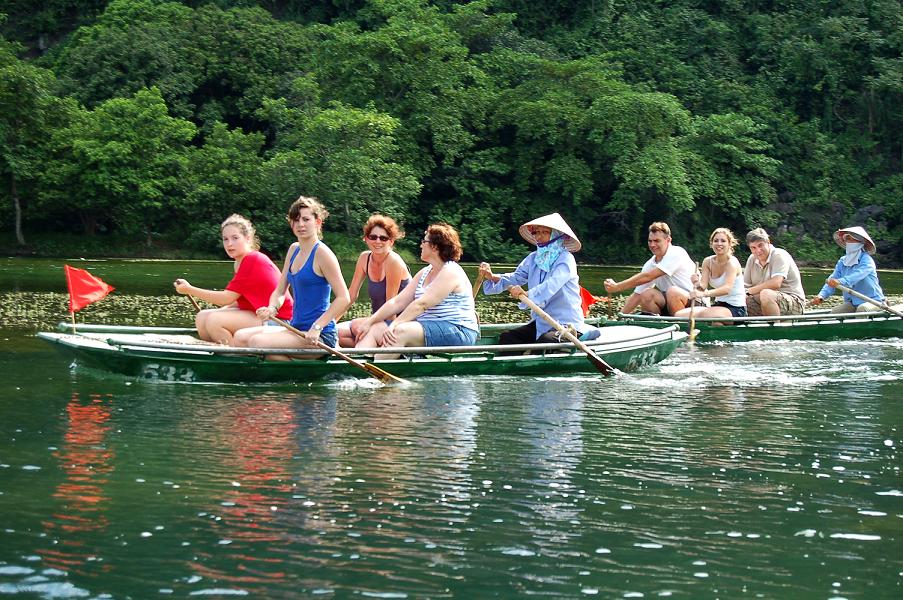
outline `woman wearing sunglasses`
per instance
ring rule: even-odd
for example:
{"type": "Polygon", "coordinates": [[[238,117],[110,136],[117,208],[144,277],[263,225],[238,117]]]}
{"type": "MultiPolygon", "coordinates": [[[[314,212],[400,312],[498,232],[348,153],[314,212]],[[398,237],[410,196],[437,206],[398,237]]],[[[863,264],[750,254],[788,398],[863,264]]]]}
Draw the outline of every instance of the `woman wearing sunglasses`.
{"type": "MultiPolygon", "coordinates": [[[[349,289],[352,303],[356,302],[363,282],[367,281],[367,291],[371,305],[371,314],[375,312],[407,286],[411,279],[408,267],[399,254],[394,251],[394,242],[404,237],[404,233],[393,218],[374,213],[363,226],[363,239],[368,248],[358,258],[349,289]]],[[[359,326],[366,318],[358,318],[350,321],[345,321],[338,324],[339,344],[344,347],[354,347],[359,338],[359,326]]]]}
{"type": "MultiPolygon", "coordinates": [[[[481,262],[479,272],[484,277],[483,290],[485,294],[497,294],[507,290],[516,298],[525,292],[520,286],[528,285],[527,297],[562,325],[573,327],[585,341],[599,336],[598,330],[584,323],[581,295],[576,263],[573,253],[580,250],[581,242],[558,213],[553,213],[525,223],[519,229],[520,235],[528,242],[536,246],[536,250],[528,255],[512,273],[494,274],[489,263],[481,262]]],[[[537,314],[532,314],[532,320],[523,326],[501,333],[499,337],[499,344],[530,344],[538,342],[558,342],[555,329],[537,314]]]]}
{"type": "MultiPolygon", "coordinates": [[[[479,331],[470,281],[458,261],[463,253],[458,233],[451,225],[436,222],[428,227],[421,242],[421,259],[428,264],[416,274],[411,284],[360,324],[361,340],[357,347],[455,346],[475,344],[479,336],[479,331]],[[394,315],[398,316],[389,323],[385,322],[394,315]]],[[[380,355],[377,359],[393,359],[399,355],[380,355]]]]}

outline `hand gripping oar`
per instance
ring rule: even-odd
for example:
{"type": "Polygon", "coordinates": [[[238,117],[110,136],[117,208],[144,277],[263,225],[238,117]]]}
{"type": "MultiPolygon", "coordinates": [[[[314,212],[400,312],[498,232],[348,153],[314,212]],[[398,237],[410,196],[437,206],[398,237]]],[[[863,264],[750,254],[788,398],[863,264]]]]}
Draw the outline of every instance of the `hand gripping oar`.
{"type": "Polygon", "coordinates": [[[551,316],[539,307],[528,297],[526,293],[522,293],[517,299],[525,304],[562,335],[572,342],[575,346],[586,354],[587,358],[596,368],[601,373],[606,376],[614,374],[615,370],[601,358],[597,354],[570,331],[559,323],[551,316]]]}
{"type": "MultiPolygon", "coordinates": [[[[410,383],[405,380],[391,374],[377,366],[371,363],[366,363],[358,361],[336,349],[318,340],[316,343],[317,347],[330,353],[365,371],[370,375],[378,379],[385,384],[403,384],[410,383]]],[[[289,331],[300,337],[307,339],[304,333],[287,322],[274,316],[269,318],[276,322],[289,331]]]]}
{"type": "Polygon", "coordinates": [[[891,307],[885,302],[878,301],[845,286],[838,284],[837,287],[840,290],[878,307],[887,312],[903,318],[903,312],[897,310],[891,307]]]}

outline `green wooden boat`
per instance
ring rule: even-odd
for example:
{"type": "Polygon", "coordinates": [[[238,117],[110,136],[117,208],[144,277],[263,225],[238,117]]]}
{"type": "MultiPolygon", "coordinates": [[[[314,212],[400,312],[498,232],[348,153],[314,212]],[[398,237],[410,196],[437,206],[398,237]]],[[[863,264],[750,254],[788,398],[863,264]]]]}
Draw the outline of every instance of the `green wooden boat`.
{"type": "MultiPolygon", "coordinates": [[[[717,342],[744,342],[764,340],[836,340],[903,337],[903,319],[885,312],[842,314],[832,314],[827,310],[814,310],[801,315],[770,317],[750,317],[734,318],[729,321],[723,318],[695,319],[695,328],[698,332],[695,341],[700,343],[717,342]]],[[[686,333],[689,328],[688,318],[684,318],[622,313],[617,321],[604,322],[606,326],[623,325],[667,328],[677,326],[686,333]]]]}
{"type": "MultiPolygon", "coordinates": [[[[78,325],[76,333],[71,332],[71,325],[61,323],[62,332],[40,332],[38,337],[52,344],[79,367],[87,367],[152,381],[214,382],[309,382],[368,377],[367,373],[351,364],[319,350],[304,350],[232,348],[200,341],[192,335],[194,329],[125,327],[98,325],[78,325]],[[311,360],[280,361],[265,360],[265,354],[303,356],[311,360]]],[[[467,346],[404,348],[405,354],[401,359],[378,361],[379,367],[401,378],[415,378],[433,376],[512,375],[522,376],[553,375],[584,372],[596,373],[594,365],[570,343],[509,345],[503,346],[495,344],[498,333],[514,325],[486,325],[479,345],[467,346]],[[500,355],[502,351],[528,351],[532,354],[500,355]]],[[[655,364],[667,358],[688,336],[676,327],[653,328],[627,325],[615,328],[603,328],[601,337],[586,344],[613,368],[627,372],[655,364]]],[[[361,362],[370,362],[380,353],[398,352],[390,349],[341,349],[344,353],[361,362]]]]}

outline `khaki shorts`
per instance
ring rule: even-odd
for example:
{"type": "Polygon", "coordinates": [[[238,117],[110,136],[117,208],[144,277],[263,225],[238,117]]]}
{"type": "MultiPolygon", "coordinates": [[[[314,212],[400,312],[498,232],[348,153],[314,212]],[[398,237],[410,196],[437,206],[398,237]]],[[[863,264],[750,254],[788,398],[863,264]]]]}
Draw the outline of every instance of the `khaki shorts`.
{"type": "MultiPolygon", "coordinates": [[[[782,292],[777,292],[778,296],[777,303],[779,307],[781,315],[801,315],[804,311],[804,301],[793,295],[782,292]]],[[[762,316],[762,311],[758,295],[751,295],[746,297],[747,303],[747,309],[749,316],[762,316]]]]}
{"type": "Polygon", "coordinates": [[[857,307],[853,306],[851,302],[847,301],[835,307],[831,310],[831,314],[841,314],[848,313],[880,311],[882,309],[867,302],[864,302],[857,307]]]}

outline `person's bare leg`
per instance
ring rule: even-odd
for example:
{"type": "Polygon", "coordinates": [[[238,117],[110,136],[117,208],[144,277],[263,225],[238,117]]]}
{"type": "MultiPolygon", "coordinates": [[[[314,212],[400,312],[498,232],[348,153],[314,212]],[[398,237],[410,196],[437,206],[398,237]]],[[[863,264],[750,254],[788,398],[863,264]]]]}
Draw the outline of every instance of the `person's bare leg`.
{"type": "MultiPolygon", "coordinates": [[[[411,321],[399,325],[395,327],[394,332],[396,339],[395,347],[425,346],[425,335],[422,327],[417,321],[411,321]]],[[[400,354],[376,354],[376,361],[391,360],[399,358],[400,354]]]]}
{"type": "Polygon", "coordinates": [[[214,311],[206,318],[206,330],[210,340],[211,341],[228,345],[233,345],[233,334],[237,331],[244,328],[253,327],[260,325],[261,321],[254,313],[245,310],[231,309],[225,309],[218,311],[214,311]]]}
{"type": "MultiPolygon", "coordinates": [[[[292,332],[283,329],[283,330],[262,331],[251,336],[248,340],[248,347],[255,348],[312,348],[299,336],[292,332]]],[[[267,360],[284,361],[305,358],[317,358],[316,354],[309,357],[297,355],[290,357],[286,355],[267,355],[267,360]]]]}
{"type": "Polygon", "coordinates": [[[639,294],[640,298],[639,305],[641,311],[661,315],[666,304],[665,297],[658,289],[652,288],[645,290],[639,294]]]}
{"type": "Polygon", "coordinates": [[[672,287],[667,290],[666,297],[666,301],[668,308],[668,312],[673,315],[683,309],[688,307],[689,299],[688,293],[677,287],[672,287]]]}
{"type": "Polygon", "coordinates": [[[761,309],[762,316],[779,316],[781,313],[780,308],[777,301],[778,297],[778,293],[773,290],[766,289],[759,292],[759,302],[761,309]]]}
{"type": "Polygon", "coordinates": [[[378,323],[373,325],[364,337],[356,344],[355,348],[375,348],[380,346],[377,340],[381,340],[384,333],[387,328],[386,323],[378,323]]]}

